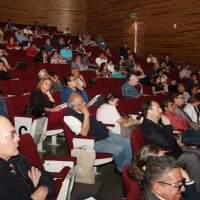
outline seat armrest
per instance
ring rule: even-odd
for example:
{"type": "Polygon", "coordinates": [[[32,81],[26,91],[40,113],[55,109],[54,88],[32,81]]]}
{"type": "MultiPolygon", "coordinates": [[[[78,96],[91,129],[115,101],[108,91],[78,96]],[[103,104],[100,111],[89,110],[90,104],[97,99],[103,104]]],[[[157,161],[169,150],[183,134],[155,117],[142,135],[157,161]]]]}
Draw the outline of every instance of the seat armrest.
{"type": "Polygon", "coordinates": [[[76,157],[62,156],[45,156],[44,159],[45,160],[60,161],[68,161],[76,163],[77,159],[76,157]]]}
{"type": "Polygon", "coordinates": [[[73,138],[77,138],[84,139],[96,140],[96,137],[92,136],[86,136],[78,135],[74,135],[73,138]]]}
{"type": "Polygon", "coordinates": [[[55,160],[48,159],[44,161],[44,166],[45,170],[49,171],[50,172],[60,172],[63,168],[67,166],[68,167],[73,168],[75,164],[75,162],[73,161],[77,160],[73,158],[70,160],[67,158],[69,157],[65,157],[68,159],[64,160],[65,159],[61,160],[58,159],[58,160],[53,159],[55,160]]]}

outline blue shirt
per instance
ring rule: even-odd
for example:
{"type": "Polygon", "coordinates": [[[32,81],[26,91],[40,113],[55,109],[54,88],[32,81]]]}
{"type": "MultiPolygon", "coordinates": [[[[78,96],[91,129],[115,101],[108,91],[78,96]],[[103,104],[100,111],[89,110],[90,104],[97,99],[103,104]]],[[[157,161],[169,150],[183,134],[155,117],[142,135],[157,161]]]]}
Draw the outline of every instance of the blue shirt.
{"type": "Polygon", "coordinates": [[[72,52],[69,48],[69,50],[63,49],[61,49],[60,54],[63,58],[67,59],[72,58],[72,52]]]}
{"type": "Polygon", "coordinates": [[[73,93],[74,92],[82,96],[82,97],[87,104],[89,102],[89,98],[85,90],[81,90],[77,89],[74,90],[67,86],[61,93],[60,96],[61,94],[61,99],[62,103],[63,103],[67,102],[69,95],[73,93]]]}
{"type": "Polygon", "coordinates": [[[135,87],[130,85],[129,82],[130,81],[128,81],[124,83],[121,88],[122,92],[122,95],[125,97],[134,97],[143,96],[143,94],[139,92],[138,91],[135,87]]]}
{"type": "Polygon", "coordinates": [[[22,35],[17,32],[16,31],[15,35],[18,42],[20,43],[24,41],[27,41],[28,40],[26,36],[22,35]]]}

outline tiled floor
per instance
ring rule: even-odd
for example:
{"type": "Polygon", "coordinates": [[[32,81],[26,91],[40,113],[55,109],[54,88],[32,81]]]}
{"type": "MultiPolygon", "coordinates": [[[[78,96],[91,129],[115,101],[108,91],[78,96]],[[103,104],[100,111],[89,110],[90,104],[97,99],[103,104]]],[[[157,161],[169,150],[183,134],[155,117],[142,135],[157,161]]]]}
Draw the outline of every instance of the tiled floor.
{"type": "MultiPolygon", "coordinates": [[[[74,188],[72,192],[72,198],[78,196],[80,192],[81,193],[88,192],[95,193],[99,191],[98,195],[103,199],[106,200],[122,200],[123,198],[123,192],[121,178],[122,178],[120,174],[115,172],[115,163],[111,163],[104,166],[100,166],[97,170],[100,174],[96,175],[96,184],[94,185],[90,185],[75,183],[74,188]]],[[[48,155],[68,155],[66,144],[64,137],[58,137],[58,144],[61,146],[51,146],[49,145],[50,141],[50,138],[48,138],[44,141],[44,145],[43,149],[46,150],[46,153],[42,153],[41,156],[48,155]]]]}

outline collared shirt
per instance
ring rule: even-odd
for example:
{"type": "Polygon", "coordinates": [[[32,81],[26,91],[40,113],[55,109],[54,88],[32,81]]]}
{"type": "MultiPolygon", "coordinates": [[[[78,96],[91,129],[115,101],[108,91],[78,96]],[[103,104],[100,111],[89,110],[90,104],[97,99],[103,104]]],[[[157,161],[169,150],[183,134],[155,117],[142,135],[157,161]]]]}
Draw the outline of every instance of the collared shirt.
{"type": "Polygon", "coordinates": [[[128,80],[127,82],[123,84],[121,88],[122,92],[122,95],[125,97],[134,97],[143,96],[143,94],[138,91],[135,87],[130,85],[128,80]]]}
{"type": "Polygon", "coordinates": [[[170,121],[170,123],[173,127],[175,130],[184,130],[184,131],[188,129],[190,127],[188,122],[187,119],[186,119],[182,117],[176,113],[173,113],[173,114],[166,111],[164,114],[165,114],[170,121]]]}

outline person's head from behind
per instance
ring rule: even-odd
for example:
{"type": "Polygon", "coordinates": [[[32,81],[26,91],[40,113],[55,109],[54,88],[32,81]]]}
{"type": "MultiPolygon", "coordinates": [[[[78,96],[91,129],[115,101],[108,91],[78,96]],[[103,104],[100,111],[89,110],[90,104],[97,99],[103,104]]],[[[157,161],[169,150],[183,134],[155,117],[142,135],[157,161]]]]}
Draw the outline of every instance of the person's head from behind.
{"type": "Polygon", "coordinates": [[[59,80],[58,77],[58,75],[54,72],[50,71],[52,72],[48,72],[48,75],[52,82],[53,80],[54,82],[59,80]]]}
{"type": "Polygon", "coordinates": [[[0,71],[4,69],[5,65],[5,64],[1,59],[0,61],[0,71]]]}
{"type": "Polygon", "coordinates": [[[176,113],[175,112],[175,107],[174,100],[172,99],[167,99],[162,102],[162,106],[163,110],[172,114],[176,113]]]}
{"type": "Polygon", "coordinates": [[[129,78],[129,84],[132,86],[136,86],[137,85],[139,80],[138,77],[132,74],[129,78]]]}
{"type": "Polygon", "coordinates": [[[81,95],[80,97],[80,95],[76,93],[72,93],[68,98],[67,102],[68,108],[70,108],[76,111],[77,112],[81,112],[83,108],[84,106],[85,108],[86,104],[83,99],[81,95]]]}
{"type": "Polygon", "coordinates": [[[172,94],[172,98],[174,101],[175,105],[180,106],[178,107],[182,107],[185,103],[185,99],[182,93],[181,92],[177,92],[172,94]]]}
{"type": "Polygon", "coordinates": [[[177,87],[178,92],[179,92],[183,93],[185,90],[185,85],[183,83],[179,83],[177,87]]]}
{"type": "Polygon", "coordinates": [[[193,104],[191,105],[195,108],[199,106],[199,101],[200,103],[198,95],[191,95],[189,99],[188,98],[188,103],[193,104]]]}
{"type": "Polygon", "coordinates": [[[4,159],[4,160],[8,161],[11,157],[16,156],[19,154],[18,147],[19,138],[16,133],[16,131],[12,124],[11,123],[8,119],[2,116],[0,116],[0,158],[4,159]]]}
{"type": "Polygon", "coordinates": [[[103,62],[100,66],[99,68],[99,72],[107,71],[108,69],[107,63],[103,62]]]}
{"type": "Polygon", "coordinates": [[[144,117],[151,120],[155,122],[158,122],[161,117],[162,111],[161,107],[160,106],[157,102],[152,100],[149,100],[145,102],[142,106],[142,112],[144,117]]]}
{"type": "Polygon", "coordinates": [[[49,92],[52,86],[52,82],[50,78],[44,78],[40,80],[38,84],[36,89],[41,91],[46,94],[48,92],[49,92]]]}
{"type": "Polygon", "coordinates": [[[75,67],[71,69],[71,73],[74,77],[76,80],[80,75],[80,69],[77,67],[75,67]]]}
{"type": "Polygon", "coordinates": [[[68,76],[65,78],[65,80],[68,86],[69,87],[73,89],[76,89],[77,87],[77,83],[74,76],[72,75],[68,76]]]}
{"type": "Polygon", "coordinates": [[[145,174],[144,175],[146,187],[156,195],[164,199],[171,200],[177,200],[181,199],[181,193],[185,191],[184,182],[185,182],[182,176],[178,162],[173,158],[168,156],[151,156],[147,162],[145,174]]]}
{"type": "Polygon", "coordinates": [[[38,73],[38,77],[39,79],[48,78],[48,73],[46,69],[41,69],[38,73]]]}
{"type": "Polygon", "coordinates": [[[110,93],[105,99],[105,103],[109,104],[113,106],[117,107],[119,100],[118,96],[116,94],[112,93],[110,93]]]}
{"type": "Polygon", "coordinates": [[[153,145],[146,145],[141,148],[135,153],[134,160],[128,172],[131,178],[135,179],[138,183],[138,184],[142,186],[143,185],[141,185],[144,178],[144,173],[146,169],[146,167],[147,161],[150,156],[160,156],[164,155],[159,146],[153,145]]]}

